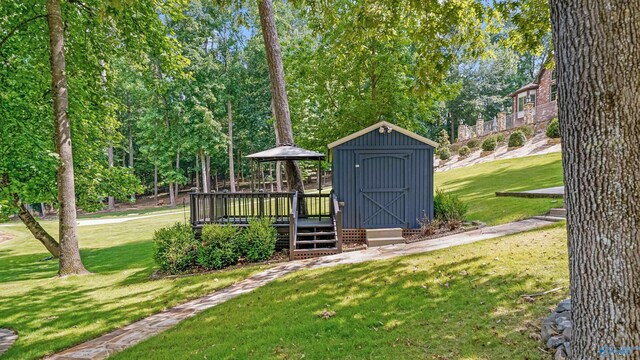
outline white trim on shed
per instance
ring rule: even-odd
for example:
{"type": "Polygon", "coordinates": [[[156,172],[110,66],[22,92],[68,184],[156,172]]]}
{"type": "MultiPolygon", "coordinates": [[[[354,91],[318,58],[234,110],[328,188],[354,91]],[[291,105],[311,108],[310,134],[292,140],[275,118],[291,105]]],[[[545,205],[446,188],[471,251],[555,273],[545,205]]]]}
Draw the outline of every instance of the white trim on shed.
{"type": "Polygon", "coordinates": [[[438,147],[438,143],[407,130],[398,126],[385,121],[382,121],[377,123],[350,135],[335,141],[327,145],[328,149],[331,149],[337,146],[354,139],[364,135],[372,131],[380,128],[384,126],[396,131],[416,140],[429,145],[436,148],[438,147]]]}

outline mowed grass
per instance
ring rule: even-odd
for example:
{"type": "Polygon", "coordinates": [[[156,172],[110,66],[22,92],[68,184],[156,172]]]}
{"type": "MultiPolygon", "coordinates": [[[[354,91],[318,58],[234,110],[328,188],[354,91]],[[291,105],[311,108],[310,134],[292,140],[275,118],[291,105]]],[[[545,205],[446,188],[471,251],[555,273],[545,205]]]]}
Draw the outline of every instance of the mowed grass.
{"type": "MultiPolygon", "coordinates": [[[[14,239],[0,244],[0,326],[16,330],[19,334],[18,342],[2,357],[9,359],[32,359],[41,357],[90,339],[166,308],[209,293],[247,277],[265,267],[256,266],[202,275],[156,280],[151,280],[150,276],[156,268],[152,258],[153,250],[152,236],[155,229],[183,220],[183,214],[169,214],[146,219],[134,220],[117,224],[79,227],[81,252],[84,263],[93,275],[62,278],[56,278],[57,260],[43,260],[49,256],[44,249],[24,228],[23,224],[2,225],[0,231],[14,235],[14,239]]],[[[42,224],[56,236],[57,222],[46,221],[42,224]]]]}
{"type": "Polygon", "coordinates": [[[563,185],[563,175],[560,152],[544,155],[494,161],[463,168],[436,173],[435,180],[436,187],[457,194],[469,207],[469,211],[466,217],[470,220],[479,220],[491,225],[524,219],[533,216],[547,213],[551,208],[562,207],[563,203],[562,199],[538,199],[503,197],[495,197],[495,191],[520,191],[559,186],[563,185]]]}
{"type": "Polygon", "coordinates": [[[295,273],[189,319],[170,330],[116,355],[114,359],[244,359],[248,358],[275,359],[539,359],[550,357],[539,350],[540,343],[528,336],[539,331],[534,327],[568,292],[566,233],[562,224],[550,228],[409,257],[295,273]],[[563,286],[562,291],[539,297],[532,303],[525,301],[522,296],[551,289],[563,286]],[[318,316],[325,310],[334,311],[335,315],[327,319],[318,316]]]}

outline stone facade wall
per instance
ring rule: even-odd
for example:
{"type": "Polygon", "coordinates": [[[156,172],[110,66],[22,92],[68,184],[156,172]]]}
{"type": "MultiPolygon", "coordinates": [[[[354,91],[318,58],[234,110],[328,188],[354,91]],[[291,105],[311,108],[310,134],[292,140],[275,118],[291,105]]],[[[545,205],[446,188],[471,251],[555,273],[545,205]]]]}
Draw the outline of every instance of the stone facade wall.
{"type": "Polygon", "coordinates": [[[557,101],[551,101],[551,86],[555,83],[555,79],[552,79],[553,70],[548,69],[544,69],[540,76],[540,84],[537,91],[535,119],[536,122],[549,120],[553,118],[557,117],[557,101]]]}

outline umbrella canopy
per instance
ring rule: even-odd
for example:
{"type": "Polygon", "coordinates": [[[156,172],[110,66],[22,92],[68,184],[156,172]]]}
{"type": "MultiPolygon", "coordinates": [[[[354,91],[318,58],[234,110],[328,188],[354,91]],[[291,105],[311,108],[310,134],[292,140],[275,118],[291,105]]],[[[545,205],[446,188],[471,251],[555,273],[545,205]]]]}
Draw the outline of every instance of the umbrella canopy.
{"type": "Polygon", "coordinates": [[[324,154],[294,146],[284,145],[286,146],[278,146],[274,148],[248,155],[245,157],[260,162],[275,161],[298,160],[322,160],[326,157],[324,154]]]}

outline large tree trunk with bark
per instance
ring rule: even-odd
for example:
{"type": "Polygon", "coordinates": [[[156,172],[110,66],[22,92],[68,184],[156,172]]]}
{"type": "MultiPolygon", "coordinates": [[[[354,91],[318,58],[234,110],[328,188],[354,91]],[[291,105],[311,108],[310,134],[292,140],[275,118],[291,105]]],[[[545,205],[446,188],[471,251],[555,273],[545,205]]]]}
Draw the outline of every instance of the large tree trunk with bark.
{"type": "MultiPolygon", "coordinates": [[[[640,346],[640,148],[638,144],[640,134],[640,1],[582,0],[576,1],[550,0],[557,69],[559,118],[562,139],[566,197],[573,326],[571,347],[573,359],[620,358],[611,349],[640,346]]],[[[634,351],[632,357],[637,359],[638,352],[634,351]]]]}
{"type": "MultiPolygon", "coordinates": [[[[261,26],[266,52],[271,83],[272,100],[273,108],[276,120],[276,129],[278,136],[279,145],[294,145],[294,139],[286,89],[284,69],[282,59],[282,53],[278,38],[275,21],[273,5],[271,0],[258,0],[259,14],[261,26]]],[[[299,167],[297,161],[285,161],[284,166],[285,174],[289,189],[300,193],[304,193],[304,186],[302,180],[302,175],[299,167]]]]}
{"type": "Polygon", "coordinates": [[[52,76],[52,88],[54,115],[55,138],[56,148],[61,163],[57,170],[59,213],[60,254],[59,261],[59,276],[88,273],[81,260],[79,250],[76,219],[76,209],[75,188],[71,134],[71,125],[68,116],[68,97],[66,75],[66,67],[64,53],[64,28],[61,15],[60,0],[47,0],[46,4],[50,44],[50,56],[52,76]]]}
{"type": "Polygon", "coordinates": [[[227,102],[228,124],[228,142],[229,140],[228,149],[229,166],[230,184],[230,192],[236,192],[236,187],[234,166],[233,145],[233,123],[232,108],[232,104],[230,100],[227,102]]]}

